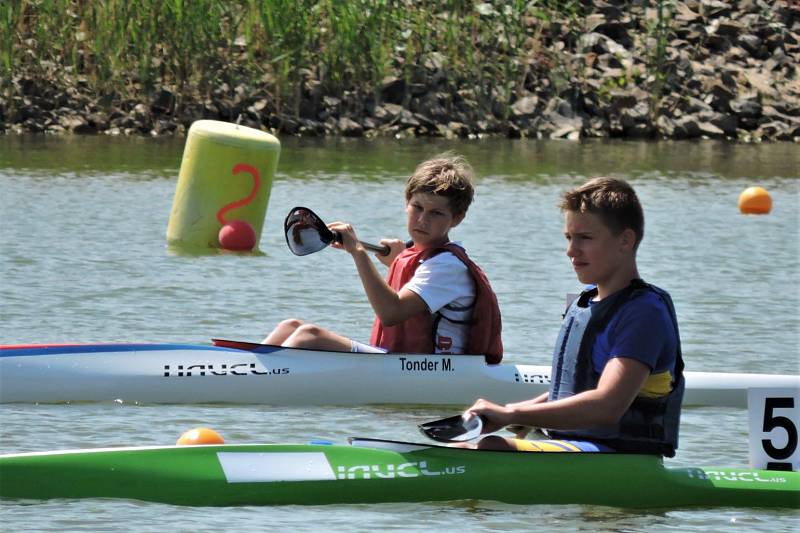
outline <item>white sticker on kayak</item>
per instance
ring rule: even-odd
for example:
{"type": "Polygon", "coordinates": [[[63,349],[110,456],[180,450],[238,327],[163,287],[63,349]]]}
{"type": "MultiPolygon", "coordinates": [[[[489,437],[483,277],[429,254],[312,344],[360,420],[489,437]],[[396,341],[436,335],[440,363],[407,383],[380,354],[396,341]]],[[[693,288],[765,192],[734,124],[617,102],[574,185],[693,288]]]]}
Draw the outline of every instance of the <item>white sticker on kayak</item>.
{"type": "Polygon", "coordinates": [[[336,480],[336,476],[324,453],[320,452],[280,452],[264,453],[248,452],[244,453],[232,452],[219,452],[217,455],[228,483],[266,482],[283,481],[336,480]]]}

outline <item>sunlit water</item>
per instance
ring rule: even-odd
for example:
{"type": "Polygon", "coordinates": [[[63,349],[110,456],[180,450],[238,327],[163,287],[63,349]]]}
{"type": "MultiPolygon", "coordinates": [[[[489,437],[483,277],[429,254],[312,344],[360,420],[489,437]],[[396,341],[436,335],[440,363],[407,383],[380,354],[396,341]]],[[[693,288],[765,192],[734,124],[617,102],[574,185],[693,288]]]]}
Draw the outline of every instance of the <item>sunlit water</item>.
{"type": "MultiPolygon", "coordinates": [[[[478,171],[476,199],[465,221],[451,234],[489,274],[503,310],[506,361],[548,365],[566,294],[579,288],[564,252],[561,217],[556,207],[560,192],[602,173],[628,179],[636,188],[646,209],[646,236],[638,254],[642,277],[670,291],[676,303],[688,370],[800,373],[800,317],[792,294],[800,277],[800,148],[791,144],[752,146],[706,143],[428,142],[301,141],[285,140],[258,254],[183,255],[167,251],[164,238],[184,142],[95,138],[47,139],[0,137],[0,343],[119,341],[207,343],[211,337],[258,341],[280,320],[294,315],[366,341],[372,316],[349,256],[333,249],[298,258],[287,250],[282,232],[283,216],[295,205],[308,205],[327,221],[341,219],[353,223],[362,239],[375,242],[382,237],[404,237],[403,180],[420,160],[448,148],[465,153],[478,171]],[[772,193],[774,209],[768,216],[741,216],[736,205],[739,192],[756,183],[772,193]]],[[[797,512],[740,509],[638,512],[583,506],[515,506],[489,502],[258,508],[193,509],[139,502],[94,500],[32,504],[0,503],[0,524],[7,530],[328,530],[358,531],[380,529],[702,531],[733,527],[767,531],[792,531],[800,516],[797,512]]],[[[441,407],[274,408],[267,406],[163,406],[110,404],[0,406],[0,452],[172,443],[183,430],[201,425],[215,428],[230,442],[305,442],[320,437],[340,442],[353,435],[418,441],[417,423],[453,413],[441,407]]],[[[747,465],[746,411],[704,408],[684,410],[680,452],[667,465],[747,465]]]]}

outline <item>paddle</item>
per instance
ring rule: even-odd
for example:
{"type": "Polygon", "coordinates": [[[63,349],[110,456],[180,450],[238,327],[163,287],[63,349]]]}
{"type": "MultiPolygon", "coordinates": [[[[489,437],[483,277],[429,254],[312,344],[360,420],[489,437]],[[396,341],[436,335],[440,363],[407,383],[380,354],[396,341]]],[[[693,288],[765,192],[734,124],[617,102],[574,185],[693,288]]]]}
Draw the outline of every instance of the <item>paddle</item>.
{"type": "Polygon", "coordinates": [[[476,438],[481,435],[483,427],[483,418],[480,416],[475,416],[458,415],[438,420],[425,423],[418,426],[419,430],[428,437],[436,441],[443,442],[465,442],[476,438]]]}
{"type": "MultiPolygon", "coordinates": [[[[466,442],[482,435],[484,420],[482,416],[472,416],[458,415],[418,425],[419,430],[428,437],[439,442],[466,442]]],[[[534,432],[539,439],[548,437],[538,429],[530,426],[512,424],[504,428],[515,434],[515,438],[524,439],[527,434],[534,432]]]]}
{"type": "MultiPolygon", "coordinates": [[[[300,256],[307,255],[318,251],[328,246],[333,242],[342,243],[341,235],[329,229],[323,221],[309,208],[297,206],[290,210],[284,222],[284,227],[287,245],[294,254],[300,256]]],[[[388,246],[371,244],[359,241],[363,247],[370,251],[386,256],[391,251],[388,246]]]]}

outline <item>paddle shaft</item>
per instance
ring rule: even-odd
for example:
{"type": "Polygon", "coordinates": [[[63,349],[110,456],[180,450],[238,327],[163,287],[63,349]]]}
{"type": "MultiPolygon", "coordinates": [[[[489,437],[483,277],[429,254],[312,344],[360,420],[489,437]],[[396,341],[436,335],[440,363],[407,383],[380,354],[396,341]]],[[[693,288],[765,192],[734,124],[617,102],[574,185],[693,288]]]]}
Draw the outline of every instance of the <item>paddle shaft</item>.
{"type": "MultiPolygon", "coordinates": [[[[387,256],[390,252],[389,246],[383,245],[377,245],[369,243],[364,242],[359,240],[359,242],[363,247],[369,251],[371,251],[383,256],[387,256]]],[[[341,244],[342,240],[341,235],[335,231],[331,231],[334,235],[334,240],[341,244]]],[[[414,244],[412,240],[405,241],[405,248],[411,248],[414,244]]]]}
{"type": "Polygon", "coordinates": [[[385,245],[376,245],[359,241],[362,246],[366,249],[370,251],[378,253],[379,255],[386,256],[390,253],[390,248],[385,245]]]}
{"type": "MultiPolygon", "coordinates": [[[[379,255],[386,256],[390,253],[390,248],[385,245],[377,245],[369,243],[364,242],[359,240],[359,242],[364,248],[368,250],[379,254],[379,255]]],[[[340,244],[342,243],[342,238],[340,233],[333,231],[335,241],[340,244]]]]}

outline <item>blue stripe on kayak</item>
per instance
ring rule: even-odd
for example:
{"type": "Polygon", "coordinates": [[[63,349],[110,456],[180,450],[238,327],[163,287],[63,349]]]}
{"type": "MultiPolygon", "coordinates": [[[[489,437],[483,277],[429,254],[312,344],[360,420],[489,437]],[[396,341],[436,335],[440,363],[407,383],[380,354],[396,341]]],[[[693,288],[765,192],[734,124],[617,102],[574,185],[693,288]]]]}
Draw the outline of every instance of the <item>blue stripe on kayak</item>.
{"type": "Polygon", "coordinates": [[[615,450],[603,444],[586,441],[566,440],[563,442],[567,442],[580,448],[582,452],[614,452],[615,450]]]}
{"type": "Polygon", "coordinates": [[[0,349],[0,357],[31,356],[88,353],[129,352],[146,351],[205,350],[203,351],[236,352],[270,353],[282,349],[278,346],[263,345],[251,350],[241,350],[215,346],[184,344],[87,344],[84,345],[46,346],[18,348],[6,348],[0,349]]]}

